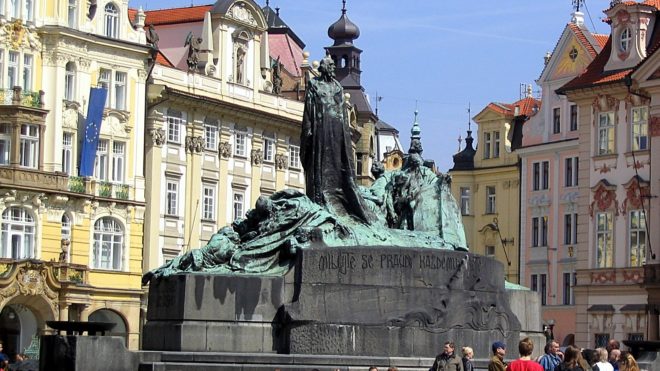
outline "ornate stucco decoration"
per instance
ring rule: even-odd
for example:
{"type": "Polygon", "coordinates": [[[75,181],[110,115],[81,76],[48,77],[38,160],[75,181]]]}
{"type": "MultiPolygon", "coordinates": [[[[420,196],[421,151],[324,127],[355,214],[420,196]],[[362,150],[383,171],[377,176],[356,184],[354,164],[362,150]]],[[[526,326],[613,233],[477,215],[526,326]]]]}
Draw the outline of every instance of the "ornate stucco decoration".
{"type": "Polygon", "coordinates": [[[251,152],[251,156],[252,164],[255,165],[259,165],[263,163],[263,153],[261,149],[253,149],[251,152]]]}
{"type": "Polygon", "coordinates": [[[241,2],[236,2],[230,9],[227,13],[227,17],[234,20],[248,24],[256,28],[258,25],[252,13],[245,7],[245,3],[241,2]]]}
{"type": "MultiPolygon", "coordinates": [[[[598,95],[592,103],[592,107],[594,112],[593,126],[597,126],[598,122],[598,114],[596,113],[610,111],[615,111],[618,105],[619,100],[609,95],[598,95]]],[[[614,124],[618,123],[618,116],[615,112],[614,117],[614,124]]]]}
{"type": "Polygon", "coordinates": [[[288,158],[286,155],[282,154],[276,154],[275,159],[276,168],[279,170],[284,170],[288,168],[288,158]]]}
{"type": "Polygon", "coordinates": [[[635,176],[627,183],[623,185],[626,190],[626,199],[623,201],[620,212],[626,215],[628,211],[634,210],[638,210],[644,208],[644,198],[649,195],[649,183],[643,180],[639,177],[635,176]]]}
{"type": "Polygon", "coordinates": [[[201,153],[203,149],[204,143],[204,138],[201,136],[193,137],[195,136],[186,136],[185,141],[186,149],[188,152],[195,153],[201,153]]]}
{"type": "Polygon", "coordinates": [[[155,146],[162,146],[165,142],[165,130],[161,128],[154,128],[149,130],[149,133],[155,146]]]}
{"type": "Polygon", "coordinates": [[[33,50],[40,50],[41,46],[41,42],[36,31],[25,26],[19,18],[17,20],[7,23],[0,27],[0,42],[10,48],[15,50],[23,48],[29,48],[33,50]]]}
{"type": "Polygon", "coordinates": [[[13,298],[20,295],[27,296],[43,296],[46,300],[54,313],[58,313],[56,300],[58,296],[57,291],[60,287],[59,283],[54,277],[48,266],[42,262],[24,261],[19,261],[9,268],[0,279],[0,304],[4,305],[13,298]]]}
{"type": "Polygon", "coordinates": [[[619,213],[619,204],[616,198],[616,186],[610,184],[605,180],[600,180],[592,189],[593,195],[593,199],[589,207],[589,215],[593,218],[595,211],[602,211],[613,210],[617,216],[619,213]]]}
{"type": "Polygon", "coordinates": [[[220,142],[218,148],[219,153],[221,157],[225,158],[229,158],[231,156],[232,150],[232,145],[228,142],[220,142]]]}

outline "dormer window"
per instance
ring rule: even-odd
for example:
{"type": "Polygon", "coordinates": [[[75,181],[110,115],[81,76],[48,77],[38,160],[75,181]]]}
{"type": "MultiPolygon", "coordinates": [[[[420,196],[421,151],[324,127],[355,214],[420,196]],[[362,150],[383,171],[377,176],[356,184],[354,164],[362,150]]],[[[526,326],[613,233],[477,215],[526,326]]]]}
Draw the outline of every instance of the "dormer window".
{"type": "Polygon", "coordinates": [[[631,28],[627,27],[621,32],[620,37],[620,48],[621,52],[625,53],[629,52],[631,43],[632,41],[632,33],[631,28]]]}
{"type": "Polygon", "coordinates": [[[105,7],[105,36],[112,38],[117,38],[118,34],[119,12],[117,6],[112,3],[108,3],[105,7]]]}

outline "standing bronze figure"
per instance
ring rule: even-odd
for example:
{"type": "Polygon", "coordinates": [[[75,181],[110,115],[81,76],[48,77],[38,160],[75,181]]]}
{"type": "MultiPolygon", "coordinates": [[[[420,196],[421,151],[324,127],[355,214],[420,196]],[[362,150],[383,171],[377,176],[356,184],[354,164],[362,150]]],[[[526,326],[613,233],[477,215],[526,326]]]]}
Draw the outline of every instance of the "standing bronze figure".
{"type": "Polygon", "coordinates": [[[309,81],[306,93],[301,136],[301,160],[305,172],[306,194],[313,202],[325,206],[338,215],[353,216],[366,223],[372,222],[376,218],[367,207],[355,183],[352,150],[347,113],[344,103],[344,94],[342,86],[335,78],[335,62],[326,56],[320,63],[318,69],[320,76],[309,81]]]}

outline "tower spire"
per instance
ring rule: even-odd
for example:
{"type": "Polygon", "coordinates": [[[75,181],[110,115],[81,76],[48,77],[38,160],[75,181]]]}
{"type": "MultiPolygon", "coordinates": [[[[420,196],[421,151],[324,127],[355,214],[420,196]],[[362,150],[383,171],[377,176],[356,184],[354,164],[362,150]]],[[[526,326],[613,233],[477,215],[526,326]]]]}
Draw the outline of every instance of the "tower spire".
{"type": "Polygon", "coordinates": [[[342,0],[343,5],[342,8],[342,14],[346,14],[346,0],[342,0]]]}

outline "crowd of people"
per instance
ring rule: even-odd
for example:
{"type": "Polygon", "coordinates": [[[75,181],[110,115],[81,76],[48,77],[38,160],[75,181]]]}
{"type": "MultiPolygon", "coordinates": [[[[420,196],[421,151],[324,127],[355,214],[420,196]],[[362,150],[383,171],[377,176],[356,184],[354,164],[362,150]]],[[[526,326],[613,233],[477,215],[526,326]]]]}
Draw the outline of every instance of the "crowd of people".
{"type": "MultiPolygon", "coordinates": [[[[569,346],[562,352],[557,342],[553,340],[549,341],[545,346],[543,355],[535,359],[532,358],[535,343],[529,338],[525,338],[518,343],[519,358],[507,364],[504,359],[506,354],[506,343],[499,341],[494,342],[491,347],[492,353],[488,367],[488,371],[641,371],[632,353],[625,351],[621,352],[619,341],[611,340],[605,348],[598,348],[594,350],[580,349],[574,346],[569,346]]],[[[462,347],[461,352],[462,356],[457,354],[455,344],[451,341],[446,341],[443,346],[443,352],[438,355],[429,371],[474,371],[472,362],[474,354],[472,347],[462,347]]],[[[378,371],[374,368],[369,371],[378,371]]]]}

